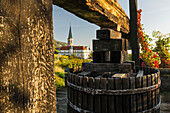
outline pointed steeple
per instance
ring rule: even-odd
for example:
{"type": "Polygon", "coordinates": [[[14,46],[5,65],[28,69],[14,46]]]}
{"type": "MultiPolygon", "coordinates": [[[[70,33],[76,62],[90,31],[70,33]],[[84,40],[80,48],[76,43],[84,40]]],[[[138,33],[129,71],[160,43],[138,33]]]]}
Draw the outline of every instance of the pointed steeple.
{"type": "Polygon", "coordinates": [[[69,32],[68,39],[72,39],[72,36],[71,25],[70,26],[69,32]]]}
{"type": "Polygon", "coordinates": [[[73,41],[71,28],[71,23],[70,26],[68,38],[67,41],[68,39],[68,44],[69,46],[73,46],[73,41]]]}

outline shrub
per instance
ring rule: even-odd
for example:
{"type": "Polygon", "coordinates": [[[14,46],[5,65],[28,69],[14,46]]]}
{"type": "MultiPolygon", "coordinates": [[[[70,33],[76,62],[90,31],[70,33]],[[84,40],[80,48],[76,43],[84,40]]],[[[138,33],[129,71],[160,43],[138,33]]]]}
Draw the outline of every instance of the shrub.
{"type": "MultiPolygon", "coordinates": [[[[93,60],[87,60],[75,58],[74,59],[72,55],[70,58],[67,56],[62,55],[59,59],[56,59],[54,63],[55,67],[55,73],[56,81],[55,81],[57,89],[65,86],[65,78],[64,80],[65,76],[64,69],[67,68],[72,68],[77,66],[81,66],[83,62],[90,62],[93,60]]],[[[55,56],[56,58],[56,55],[55,56]]]]}
{"type": "Polygon", "coordinates": [[[160,31],[153,31],[153,37],[157,39],[156,43],[155,41],[156,45],[154,49],[155,52],[157,52],[161,60],[161,62],[160,67],[163,68],[170,68],[170,52],[169,54],[170,48],[170,33],[168,34],[163,35],[160,31]]]}
{"type": "Polygon", "coordinates": [[[57,76],[55,76],[55,80],[56,88],[57,89],[64,87],[65,87],[65,83],[64,79],[61,78],[57,76]]]}
{"type": "Polygon", "coordinates": [[[170,33],[164,35],[159,31],[153,31],[153,36],[156,40],[156,47],[155,45],[154,49],[150,43],[153,39],[149,38],[149,36],[145,34],[143,27],[142,29],[141,20],[141,14],[142,10],[139,10],[138,13],[138,32],[139,42],[141,47],[141,51],[142,51],[140,55],[140,57],[148,64],[142,63],[143,66],[148,65],[155,68],[170,68],[170,52],[169,54],[170,48],[170,33]]]}
{"type": "Polygon", "coordinates": [[[55,75],[61,78],[65,79],[65,73],[57,72],[55,72],[55,75]]]}
{"type": "Polygon", "coordinates": [[[138,13],[138,24],[137,22],[138,28],[138,34],[139,42],[141,49],[140,58],[144,60],[141,65],[144,66],[149,66],[155,68],[159,68],[159,58],[158,54],[152,51],[149,47],[151,46],[149,42],[151,39],[147,34],[145,34],[143,27],[142,29],[141,20],[141,14],[142,10],[139,10],[138,13]],[[144,63],[146,62],[147,64],[144,63]]]}
{"type": "Polygon", "coordinates": [[[61,57],[59,58],[60,62],[63,62],[65,60],[63,59],[65,58],[61,57]]]}
{"type": "Polygon", "coordinates": [[[64,73],[64,69],[61,67],[57,65],[55,65],[55,74],[57,72],[64,73]]]}

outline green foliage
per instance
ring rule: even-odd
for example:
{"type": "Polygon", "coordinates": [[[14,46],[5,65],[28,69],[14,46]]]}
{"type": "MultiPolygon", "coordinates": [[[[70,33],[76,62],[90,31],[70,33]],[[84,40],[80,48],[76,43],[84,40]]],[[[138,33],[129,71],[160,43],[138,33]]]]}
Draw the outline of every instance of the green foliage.
{"type": "Polygon", "coordinates": [[[128,61],[132,61],[132,54],[128,54],[127,59],[128,61]]]}
{"type": "Polygon", "coordinates": [[[137,22],[138,28],[138,34],[139,42],[141,49],[140,58],[143,59],[144,62],[141,63],[142,66],[150,66],[154,68],[159,68],[159,59],[160,59],[157,53],[152,51],[152,46],[151,48],[152,44],[151,46],[150,41],[152,41],[152,40],[145,32],[143,27],[142,29],[141,18],[141,14],[142,10],[140,9],[138,12],[138,24],[137,22]]]}
{"type": "Polygon", "coordinates": [[[93,53],[91,52],[88,57],[89,59],[93,59],[93,53]]]}
{"type": "Polygon", "coordinates": [[[59,58],[60,62],[63,62],[65,60],[63,59],[65,58],[61,57],[59,58]]]}
{"type": "Polygon", "coordinates": [[[164,35],[159,31],[153,31],[152,36],[156,39],[155,44],[156,42],[156,46],[154,47],[150,44],[153,39],[149,38],[149,36],[147,35],[142,27],[141,20],[141,14],[142,10],[139,10],[138,13],[138,32],[139,42],[141,47],[141,51],[140,56],[145,62],[142,63],[143,66],[148,65],[155,68],[170,68],[170,52],[169,54],[170,48],[170,33],[164,35]],[[146,62],[147,64],[144,63],[146,62]]]}
{"type": "Polygon", "coordinates": [[[56,66],[57,62],[60,62],[59,59],[54,62],[55,66],[55,79],[56,77],[55,81],[56,87],[57,89],[61,88],[65,86],[65,78],[64,80],[65,76],[64,69],[57,65],[56,66]]]}
{"type": "Polygon", "coordinates": [[[78,66],[81,66],[83,62],[90,62],[93,60],[87,59],[80,59],[76,57],[76,58],[72,56],[68,57],[70,58],[63,56],[61,56],[57,62],[54,64],[57,65],[65,69],[66,68],[70,68],[78,66]]]}
{"type": "Polygon", "coordinates": [[[65,85],[65,78],[64,80],[65,76],[64,69],[67,68],[71,68],[79,66],[81,66],[83,62],[91,62],[92,60],[85,59],[87,60],[75,58],[72,56],[71,57],[65,56],[62,55],[60,58],[57,58],[58,55],[55,54],[54,56],[55,58],[55,63],[54,61],[55,69],[56,83],[56,87],[59,88],[66,86],[65,85]]]}
{"type": "Polygon", "coordinates": [[[73,58],[77,58],[78,57],[74,54],[76,53],[73,53],[73,58]]]}
{"type": "Polygon", "coordinates": [[[154,43],[156,43],[156,48],[155,46],[154,51],[162,52],[160,51],[163,49],[167,49],[168,52],[170,49],[170,33],[164,35],[159,31],[153,31],[152,36],[153,34],[153,38],[154,37],[158,40],[154,43]]]}
{"type": "Polygon", "coordinates": [[[55,52],[53,53],[58,54],[59,52],[59,50],[55,50],[55,52]]]}
{"type": "Polygon", "coordinates": [[[59,72],[55,72],[55,75],[59,77],[64,79],[65,77],[65,73],[59,72]]]}
{"type": "Polygon", "coordinates": [[[153,31],[153,36],[156,40],[156,45],[153,50],[153,51],[157,52],[161,60],[161,62],[160,67],[163,68],[168,68],[166,67],[170,68],[170,52],[169,54],[170,48],[170,33],[163,35],[165,34],[163,34],[159,31],[153,31]]]}
{"type": "Polygon", "coordinates": [[[57,62],[55,61],[54,65],[55,63],[55,74],[57,72],[64,73],[64,69],[61,67],[57,65],[56,66],[57,62]]]}
{"type": "Polygon", "coordinates": [[[73,59],[74,57],[73,56],[69,56],[69,59],[73,59]]]}
{"type": "Polygon", "coordinates": [[[55,76],[56,80],[55,78],[56,88],[57,89],[64,87],[65,87],[65,83],[64,79],[61,78],[57,76],[55,76]]]}

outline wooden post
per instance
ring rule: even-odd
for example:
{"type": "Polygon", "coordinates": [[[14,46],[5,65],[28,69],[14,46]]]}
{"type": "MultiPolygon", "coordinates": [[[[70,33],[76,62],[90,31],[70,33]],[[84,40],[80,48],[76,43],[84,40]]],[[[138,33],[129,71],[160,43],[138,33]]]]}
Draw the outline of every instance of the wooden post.
{"type": "Polygon", "coordinates": [[[53,43],[53,33],[52,10],[52,0],[45,1],[43,0],[11,0],[13,1],[5,0],[0,0],[0,47],[0,112],[3,113],[39,113],[56,113],[56,91],[54,70],[53,43]]]}
{"type": "Polygon", "coordinates": [[[130,8],[130,41],[132,49],[132,60],[135,61],[136,65],[140,65],[139,54],[139,43],[137,33],[138,30],[137,25],[137,0],[129,0],[130,8]]]}

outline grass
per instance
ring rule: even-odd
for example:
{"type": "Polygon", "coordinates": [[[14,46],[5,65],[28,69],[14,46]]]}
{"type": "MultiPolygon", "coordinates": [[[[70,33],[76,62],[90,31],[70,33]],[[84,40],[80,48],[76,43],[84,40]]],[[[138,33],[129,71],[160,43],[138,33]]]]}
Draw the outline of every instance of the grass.
{"type": "Polygon", "coordinates": [[[57,65],[55,65],[55,80],[56,88],[58,89],[64,87],[65,87],[65,78],[64,80],[65,76],[64,69],[61,67],[57,65]]]}

